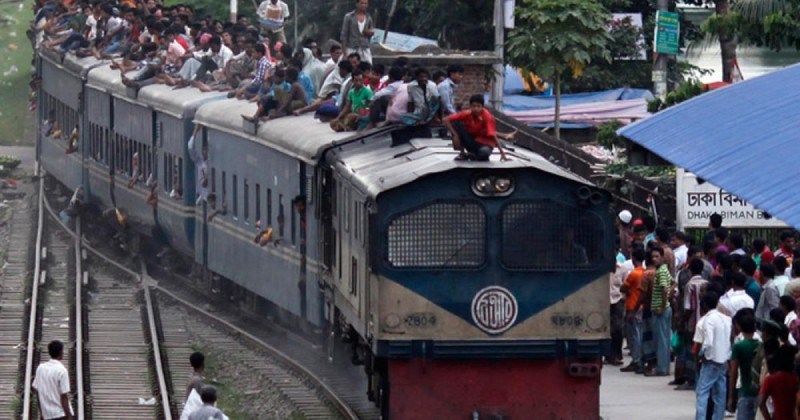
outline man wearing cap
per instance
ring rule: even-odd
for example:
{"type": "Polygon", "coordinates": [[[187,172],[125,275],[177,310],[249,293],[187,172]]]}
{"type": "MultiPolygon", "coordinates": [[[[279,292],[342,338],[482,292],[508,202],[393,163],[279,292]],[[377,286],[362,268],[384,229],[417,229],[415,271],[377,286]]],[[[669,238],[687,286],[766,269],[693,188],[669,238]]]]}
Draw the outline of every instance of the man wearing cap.
{"type": "Polygon", "coordinates": [[[631,257],[631,244],[633,233],[631,222],[632,220],[632,215],[630,211],[626,210],[623,210],[618,213],[618,228],[619,242],[622,254],[629,260],[631,257]]]}

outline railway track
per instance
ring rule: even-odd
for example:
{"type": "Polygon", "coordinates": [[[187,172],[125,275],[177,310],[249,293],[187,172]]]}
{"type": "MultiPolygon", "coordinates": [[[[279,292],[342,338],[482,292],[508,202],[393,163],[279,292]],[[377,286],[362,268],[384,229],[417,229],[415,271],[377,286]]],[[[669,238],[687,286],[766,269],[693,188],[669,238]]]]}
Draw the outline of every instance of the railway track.
{"type": "Polygon", "coordinates": [[[31,286],[23,373],[21,419],[37,418],[32,380],[39,362],[47,360],[46,347],[50,340],[59,339],[65,342],[65,363],[68,367],[74,397],[71,402],[77,419],[155,418],[173,419],[156,333],[155,318],[148,290],[140,287],[137,275],[97,259],[87,259],[80,240],[80,221],[76,220],[76,232],[71,231],[58,218],[44,196],[44,181],[40,180],[39,188],[34,273],[31,286]]]}
{"type": "MultiPolygon", "coordinates": [[[[75,255],[92,254],[88,259],[76,258],[76,272],[84,273],[80,265],[88,261],[89,301],[86,340],[86,371],[91,373],[86,386],[92,393],[85,398],[92,411],[85,418],[178,418],[182,407],[184,384],[181,375],[170,374],[166,361],[172,362],[174,366],[188,365],[188,356],[192,350],[186,339],[186,330],[229,355],[269,381],[284,395],[305,419],[327,419],[332,418],[359,419],[358,415],[327,382],[288,354],[252,335],[242,329],[159,286],[142,267],[139,273],[113,260],[81,239],[76,246],[81,250],[75,255]],[[149,398],[143,372],[152,372],[157,381],[156,405],[139,405],[138,397],[149,398]],[[182,306],[183,316],[177,318],[173,309],[157,310],[150,289],[156,289],[162,297],[182,306]],[[133,296],[140,291],[145,304],[139,307],[133,296]],[[150,355],[151,363],[144,363],[142,355],[150,355]],[[144,323],[130,322],[138,317],[145,319],[144,323]],[[174,399],[167,390],[171,387],[174,391],[174,399]],[[145,415],[144,406],[153,411],[145,415]],[[145,337],[142,343],[137,337],[145,337]]],[[[81,236],[59,222],[59,228],[75,239],[81,236]]],[[[56,215],[45,199],[42,204],[54,219],[56,215]]],[[[84,274],[75,286],[80,287],[85,283],[84,274]]]]}

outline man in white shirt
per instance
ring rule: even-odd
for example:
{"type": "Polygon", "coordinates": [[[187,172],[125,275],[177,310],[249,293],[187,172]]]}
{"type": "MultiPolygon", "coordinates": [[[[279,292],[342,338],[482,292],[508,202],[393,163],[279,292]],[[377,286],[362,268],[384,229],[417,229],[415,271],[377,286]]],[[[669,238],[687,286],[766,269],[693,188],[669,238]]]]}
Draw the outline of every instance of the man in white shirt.
{"type": "Polygon", "coordinates": [[[759,320],[768,320],[770,311],[778,307],[781,294],[779,291],[774,279],[776,268],[772,263],[762,263],[760,268],[762,281],[764,281],[764,283],[760,297],[756,309],[756,318],[759,320]]]}
{"type": "Polygon", "coordinates": [[[779,296],[784,295],[786,285],[788,284],[790,280],[788,276],[786,275],[786,271],[789,266],[786,257],[779,256],[774,259],[773,264],[775,267],[776,276],[774,278],[774,283],[778,290],[779,296]]]}
{"type": "Polygon", "coordinates": [[[262,33],[269,37],[270,45],[275,45],[277,42],[286,43],[286,39],[284,29],[285,22],[290,16],[289,7],[284,1],[278,0],[266,0],[261,2],[256,12],[262,27],[262,33]]]}
{"type": "Polygon", "coordinates": [[[755,304],[752,298],[746,293],[745,288],[747,281],[746,276],[740,272],[732,273],[733,280],[732,283],[732,288],[721,297],[717,308],[719,311],[730,317],[734,315],[740,310],[745,308],[754,309],[755,304]]]}
{"type": "MultiPolygon", "coordinates": [[[[726,402],[728,361],[731,348],[730,340],[732,324],[732,319],[716,309],[710,309],[698,324],[694,341],[700,345],[700,355],[702,359],[701,369],[696,384],[696,420],[705,420],[709,396],[714,400],[714,412],[712,418],[722,420],[725,414],[726,402]]],[[[708,291],[703,298],[703,303],[706,308],[716,308],[719,302],[718,294],[708,291]]]]}
{"type": "Polygon", "coordinates": [[[670,246],[672,247],[675,258],[675,276],[677,277],[678,273],[682,270],[687,262],[688,258],[688,248],[686,244],[686,235],[682,232],[675,232],[672,236],[670,242],[670,246]]]}
{"type": "Polygon", "coordinates": [[[70,383],[68,373],[62,362],[64,345],[60,340],[53,340],[48,345],[49,361],[38,366],[32,386],[37,391],[41,418],[45,420],[71,420],[74,414],[70,405],[68,395],[70,391],[70,383]]]}

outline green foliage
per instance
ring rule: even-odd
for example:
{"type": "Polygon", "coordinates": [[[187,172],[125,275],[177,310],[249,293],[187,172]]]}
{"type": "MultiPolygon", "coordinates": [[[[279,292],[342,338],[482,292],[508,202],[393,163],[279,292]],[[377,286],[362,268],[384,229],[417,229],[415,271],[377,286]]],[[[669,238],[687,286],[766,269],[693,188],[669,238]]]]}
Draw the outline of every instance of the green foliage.
{"type": "Polygon", "coordinates": [[[623,125],[620,121],[616,120],[608,122],[602,124],[598,127],[597,142],[606,149],[611,150],[615,147],[620,148],[624,146],[624,142],[623,138],[617,135],[617,130],[621,128],[623,125]]]}
{"type": "Polygon", "coordinates": [[[739,0],[733,4],[733,9],[741,16],[736,28],[738,36],[745,42],[760,46],[766,46],[776,51],[780,51],[783,47],[793,47],[800,52],[800,1],[796,0],[739,0]]]}
{"type": "Polygon", "coordinates": [[[675,166],[631,166],[625,161],[606,164],[605,168],[606,174],[623,176],[627,174],[633,174],[648,178],[657,178],[667,180],[674,179],[675,175],[675,166]]]}
{"type": "Polygon", "coordinates": [[[508,54],[511,63],[521,68],[532,70],[541,77],[548,78],[559,75],[569,69],[574,77],[579,77],[587,64],[591,63],[593,58],[610,61],[611,55],[608,46],[613,40],[607,29],[610,16],[600,3],[590,0],[523,0],[521,4],[517,3],[517,27],[511,31],[507,45],[508,54]]]}
{"type": "Polygon", "coordinates": [[[21,10],[18,6],[23,3],[8,2],[0,4],[0,51],[2,51],[2,64],[0,64],[0,134],[0,145],[21,145],[30,144],[31,140],[25,136],[26,126],[25,121],[30,116],[28,97],[32,54],[31,45],[25,34],[33,15],[30,6],[27,2],[21,10]]]}
{"type": "Polygon", "coordinates": [[[682,84],[672,92],[668,93],[664,101],[657,98],[648,103],[648,112],[655,113],[690,99],[703,93],[703,84],[697,80],[692,80],[682,84]]]}

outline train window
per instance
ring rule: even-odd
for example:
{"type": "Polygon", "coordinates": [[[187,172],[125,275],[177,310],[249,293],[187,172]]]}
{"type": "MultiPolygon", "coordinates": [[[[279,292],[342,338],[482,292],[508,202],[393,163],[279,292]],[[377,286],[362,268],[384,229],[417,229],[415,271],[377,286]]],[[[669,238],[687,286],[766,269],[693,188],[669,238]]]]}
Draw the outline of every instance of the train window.
{"type": "Polygon", "coordinates": [[[279,193],[279,203],[278,201],[279,207],[278,212],[277,221],[279,225],[279,237],[282,238],[285,236],[285,217],[283,199],[283,195],[279,193]]]}
{"type": "Polygon", "coordinates": [[[260,184],[257,183],[255,186],[255,220],[258,222],[262,221],[261,220],[261,195],[260,184]]]}
{"type": "Polygon", "coordinates": [[[222,191],[223,201],[224,203],[227,199],[227,179],[226,172],[222,170],[221,187],[222,191]]]}
{"type": "Polygon", "coordinates": [[[330,191],[333,191],[333,194],[330,195],[331,199],[331,203],[332,215],[336,216],[338,212],[337,206],[339,200],[337,199],[338,189],[338,183],[334,177],[331,177],[330,191]]]}
{"type": "Polygon", "coordinates": [[[272,191],[269,187],[267,190],[266,202],[267,206],[267,226],[271,226],[273,221],[272,216],[273,212],[271,211],[273,210],[272,203],[272,191]]]}
{"type": "Polygon", "coordinates": [[[183,163],[183,158],[177,158],[177,163],[175,175],[176,179],[173,187],[178,194],[178,198],[182,197],[183,193],[182,189],[183,185],[183,170],[184,172],[183,163]]]}
{"type": "Polygon", "coordinates": [[[351,266],[350,287],[350,291],[351,295],[357,296],[358,288],[358,259],[354,256],[352,257],[351,266]]]}
{"type": "Polygon", "coordinates": [[[291,232],[292,244],[295,245],[296,243],[296,207],[295,208],[294,204],[290,210],[291,220],[291,232]]]}
{"type": "Polygon", "coordinates": [[[243,215],[245,222],[249,222],[249,208],[250,204],[249,195],[249,185],[246,177],[243,181],[243,201],[244,199],[243,208],[243,215]]]}
{"type": "Polygon", "coordinates": [[[211,172],[211,191],[212,193],[216,193],[216,170],[213,166],[210,170],[211,172]]]}
{"type": "Polygon", "coordinates": [[[164,153],[164,169],[163,188],[166,193],[168,193],[171,191],[172,187],[173,172],[172,155],[168,153],[164,153]]]}
{"type": "Polygon", "coordinates": [[[603,259],[603,222],[596,214],[584,209],[570,206],[551,200],[544,199],[512,203],[506,206],[501,212],[502,240],[502,263],[507,269],[548,271],[559,270],[586,270],[595,268],[603,259]]]}
{"type": "Polygon", "coordinates": [[[335,236],[337,236],[338,240],[337,245],[338,257],[337,261],[338,271],[338,278],[341,283],[343,275],[342,258],[342,243],[341,234],[336,234],[336,232],[335,231],[335,236]]]}
{"type": "Polygon", "coordinates": [[[344,231],[349,233],[350,229],[351,207],[350,197],[350,193],[349,189],[343,189],[342,199],[342,203],[344,208],[342,214],[344,221],[344,231]]]}
{"type": "Polygon", "coordinates": [[[232,177],[232,208],[234,220],[238,218],[238,180],[237,175],[233,174],[232,177]]]}
{"type": "Polygon", "coordinates": [[[443,269],[447,268],[474,269],[483,266],[486,261],[487,216],[483,207],[474,201],[443,201],[430,204],[397,216],[389,222],[387,244],[387,259],[389,264],[396,268],[427,269],[443,269]]]}

